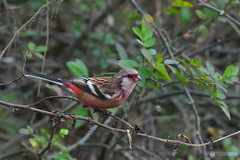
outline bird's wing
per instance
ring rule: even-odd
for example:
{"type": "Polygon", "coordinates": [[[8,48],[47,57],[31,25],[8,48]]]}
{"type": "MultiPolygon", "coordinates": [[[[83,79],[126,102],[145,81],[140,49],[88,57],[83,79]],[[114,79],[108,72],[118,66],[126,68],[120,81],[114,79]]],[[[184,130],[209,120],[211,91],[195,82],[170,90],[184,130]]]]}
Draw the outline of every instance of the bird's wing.
{"type": "Polygon", "coordinates": [[[100,99],[104,100],[108,100],[112,98],[112,97],[115,93],[113,89],[113,87],[111,81],[111,77],[98,77],[96,78],[82,78],[71,80],[70,83],[71,83],[85,92],[97,97],[100,99]]]}

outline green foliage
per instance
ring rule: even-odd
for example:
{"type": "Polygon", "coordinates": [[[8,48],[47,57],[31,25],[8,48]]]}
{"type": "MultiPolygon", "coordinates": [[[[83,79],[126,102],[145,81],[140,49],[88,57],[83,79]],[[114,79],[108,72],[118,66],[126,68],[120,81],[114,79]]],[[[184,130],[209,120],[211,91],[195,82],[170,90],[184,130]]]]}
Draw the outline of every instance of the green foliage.
{"type": "Polygon", "coordinates": [[[180,14],[180,13],[177,9],[173,8],[168,8],[167,11],[168,13],[173,15],[180,14]]]}
{"type": "Polygon", "coordinates": [[[128,58],[128,56],[125,50],[121,44],[120,43],[116,43],[116,49],[118,52],[120,59],[125,60],[129,59],[128,58]]]}
{"type": "Polygon", "coordinates": [[[193,7],[193,6],[190,2],[182,0],[173,0],[172,2],[172,6],[177,7],[193,7]]]}
{"type": "Polygon", "coordinates": [[[29,42],[28,45],[29,50],[32,54],[41,59],[45,58],[44,57],[42,53],[44,53],[46,49],[46,46],[40,45],[41,46],[36,46],[36,44],[32,42],[29,42]]]}
{"type": "Polygon", "coordinates": [[[70,160],[78,160],[76,159],[71,157],[67,151],[65,150],[63,150],[62,153],[56,153],[50,156],[52,157],[52,158],[60,160],[67,160],[65,159],[70,160]]]}
{"type": "Polygon", "coordinates": [[[152,29],[146,29],[146,24],[143,18],[142,21],[141,30],[137,27],[133,27],[133,30],[136,35],[140,38],[140,39],[141,40],[137,39],[137,42],[143,46],[145,49],[145,47],[147,48],[152,47],[155,43],[155,38],[151,37],[153,36],[153,32],[152,29]]]}
{"type": "MultiPolygon", "coordinates": [[[[146,39],[151,38],[152,34],[152,29],[146,29],[146,22],[142,19],[141,29],[137,27],[133,27],[133,31],[138,37],[137,42],[139,42],[142,46],[141,52],[143,56],[147,61],[137,61],[144,64],[140,65],[135,61],[131,60],[120,60],[118,64],[123,67],[128,68],[138,68],[138,71],[143,80],[140,82],[138,82],[139,86],[144,86],[147,80],[152,77],[156,78],[157,85],[159,85],[158,80],[163,79],[167,80],[171,80],[168,72],[165,66],[169,68],[173,74],[175,74],[183,85],[187,86],[187,82],[192,82],[200,86],[204,90],[208,90],[212,93],[213,98],[229,119],[230,119],[230,114],[227,105],[222,101],[226,98],[225,94],[227,93],[226,87],[230,84],[234,84],[232,83],[239,78],[237,76],[239,69],[239,67],[228,66],[222,77],[218,72],[216,72],[212,64],[208,61],[206,61],[206,67],[203,66],[201,60],[197,60],[191,59],[189,64],[183,60],[179,58],[173,59],[166,59],[164,60],[162,55],[156,52],[156,50],[152,48],[146,49],[146,39]],[[154,73],[149,64],[162,74],[154,73]]],[[[199,31],[201,34],[201,36],[205,36],[207,33],[207,28],[202,25],[199,27],[199,31]]],[[[200,19],[206,19],[208,18],[205,14],[200,11],[196,11],[200,19]]],[[[152,88],[157,88],[151,83],[147,82],[148,86],[152,88]]]]}
{"type": "Polygon", "coordinates": [[[181,8],[180,11],[180,20],[183,24],[187,24],[191,22],[192,18],[192,16],[191,12],[189,8],[181,8]]]}
{"type": "Polygon", "coordinates": [[[199,60],[190,59],[190,64],[196,67],[198,67],[202,66],[200,58],[199,60]]]}
{"type": "Polygon", "coordinates": [[[206,16],[212,19],[216,18],[217,16],[218,18],[218,13],[208,8],[204,7],[203,9],[205,14],[206,14],[206,16]]]}
{"type": "MultiPolygon", "coordinates": [[[[239,154],[239,148],[235,145],[233,144],[231,139],[224,139],[222,142],[223,147],[225,152],[231,153],[229,152],[234,152],[239,154]]],[[[234,156],[228,156],[230,160],[234,160],[237,158],[234,156]]]]}
{"type": "Polygon", "coordinates": [[[73,74],[78,77],[87,77],[89,76],[87,67],[86,66],[81,60],[77,59],[75,60],[77,61],[71,61],[67,62],[67,65],[69,69],[72,73],[73,74]]]}
{"type": "Polygon", "coordinates": [[[134,68],[138,67],[138,63],[136,61],[132,60],[120,60],[117,62],[119,63],[117,64],[123,68],[134,68]]]}
{"type": "Polygon", "coordinates": [[[204,25],[200,25],[198,28],[198,31],[201,37],[205,37],[207,35],[208,31],[208,30],[204,25]]]}
{"type": "MultiPolygon", "coordinates": [[[[81,109],[76,109],[74,112],[75,115],[83,116],[84,117],[88,117],[88,113],[86,109],[84,108],[79,108],[81,109]]],[[[86,123],[86,121],[81,120],[77,120],[79,121],[76,121],[76,127],[75,125],[76,128],[80,127],[86,123]]]]}
{"type": "Polygon", "coordinates": [[[67,135],[69,134],[69,130],[67,129],[61,129],[59,132],[60,136],[63,138],[67,135]]]}
{"type": "Polygon", "coordinates": [[[196,10],[196,13],[199,18],[203,20],[209,19],[208,18],[202,11],[198,10],[196,10]]]}

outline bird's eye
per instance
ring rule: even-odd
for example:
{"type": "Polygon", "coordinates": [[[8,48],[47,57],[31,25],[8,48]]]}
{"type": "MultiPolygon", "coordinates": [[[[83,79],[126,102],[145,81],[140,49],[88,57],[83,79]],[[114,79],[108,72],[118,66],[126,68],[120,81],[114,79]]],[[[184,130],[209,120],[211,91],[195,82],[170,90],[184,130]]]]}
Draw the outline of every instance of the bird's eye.
{"type": "Polygon", "coordinates": [[[130,74],[128,74],[128,77],[130,78],[134,77],[130,74]]]}

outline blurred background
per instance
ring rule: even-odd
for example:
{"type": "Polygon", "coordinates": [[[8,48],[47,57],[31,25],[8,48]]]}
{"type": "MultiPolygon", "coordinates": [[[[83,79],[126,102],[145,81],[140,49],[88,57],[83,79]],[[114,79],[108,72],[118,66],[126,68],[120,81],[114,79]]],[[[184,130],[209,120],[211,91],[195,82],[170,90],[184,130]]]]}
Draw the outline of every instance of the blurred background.
{"type": "MultiPolygon", "coordinates": [[[[185,1],[135,0],[65,0],[61,1],[53,0],[50,6],[43,9],[37,16],[33,16],[41,6],[46,4],[47,0],[0,0],[0,48],[2,52],[19,28],[31,18],[33,17],[33,21],[26,25],[0,60],[0,84],[9,83],[21,76],[25,64],[25,71],[38,72],[65,79],[84,77],[100,76],[106,73],[115,73],[127,65],[118,60],[133,60],[140,65],[145,63],[149,66],[142,70],[138,68],[145,81],[137,85],[129,98],[121,107],[109,110],[114,114],[127,121],[132,125],[137,124],[141,125],[145,133],[156,137],[174,139],[180,133],[185,133],[192,143],[200,143],[197,134],[196,116],[180,82],[177,76],[167,67],[166,71],[172,79],[170,80],[163,76],[157,76],[157,82],[151,77],[155,77],[156,69],[149,64],[141,52],[142,46],[135,40],[139,37],[133,32],[133,27],[141,28],[143,16],[134,5],[135,2],[146,13],[152,16],[159,31],[163,32],[166,37],[174,56],[189,64],[191,58],[196,60],[200,59],[204,67],[208,60],[217,72],[222,76],[229,65],[240,66],[240,34],[239,25],[224,16],[201,5],[195,0],[186,1],[192,6],[174,6],[172,2],[185,2],[185,1]]],[[[113,159],[117,160],[148,159],[186,159],[191,160],[209,158],[209,152],[213,150],[221,152],[239,152],[239,135],[234,136],[206,147],[206,155],[204,156],[201,148],[181,146],[180,152],[176,157],[172,156],[173,144],[156,141],[138,136],[133,136],[132,150],[129,148],[126,135],[114,132],[98,127],[92,131],[94,125],[84,121],[77,121],[75,129],[62,139],[58,131],[63,128],[69,129],[69,122],[63,122],[58,126],[54,135],[52,147],[42,158],[47,159],[79,159],[104,160],[113,159]]],[[[43,150],[48,143],[51,129],[51,123],[48,116],[24,110],[16,110],[0,105],[0,155],[7,157],[3,159],[37,159],[36,154],[43,150]]],[[[216,139],[230,134],[239,130],[240,126],[239,122],[240,118],[239,109],[240,92],[239,81],[230,81],[223,101],[227,104],[231,119],[229,119],[213,98],[212,91],[196,83],[190,83],[186,80],[188,89],[196,106],[201,123],[200,133],[204,142],[209,142],[211,138],[216,139]]],[[[19,104],[30,104],[48,96],[69,94],[57,86],[43,81],[39,91],[39,81],[24,77],[15,84],[0,86],[0,100],[7,102],[19,104]]],[[[43,102],[34,107],[49,111],[64,111],[71,108],[67,113],[91,117],[99,122],[104,123],[108,117],[100,113],[95,113],[90,108],[85,108],[71,100],[63,99],[51,99],[43,102]]],[[[239,1],[233,0],[212,0],[206,3],[223,10],[236,20],[240,20],[240,14],[239,1]]],[[[165,45],[156,32],[152,32],[156,43],[152,46],[165,60],[170,58],[165,45]]],[[[118,128],[126,128],[126,126],[115,120],[111,119],[107,125],[118,128]]],[[[146,28],[153,28],[146,17],[146,28]]],[[[234,159],[237,157],[217,157],[221,159],[234,159]]],[[[158,57],[153,55],[154,60],[158,57]]]]}

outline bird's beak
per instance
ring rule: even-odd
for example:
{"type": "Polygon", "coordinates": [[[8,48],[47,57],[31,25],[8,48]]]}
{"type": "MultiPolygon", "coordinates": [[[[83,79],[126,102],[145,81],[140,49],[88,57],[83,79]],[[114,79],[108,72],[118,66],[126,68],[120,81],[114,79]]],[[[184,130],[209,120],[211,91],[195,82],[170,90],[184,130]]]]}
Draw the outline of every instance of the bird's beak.
{"type": "Polygon", "coordinates": [[[142,80],[140,76],[138,75],[135,79],[135,81],[141,81],[142,80]]]}

